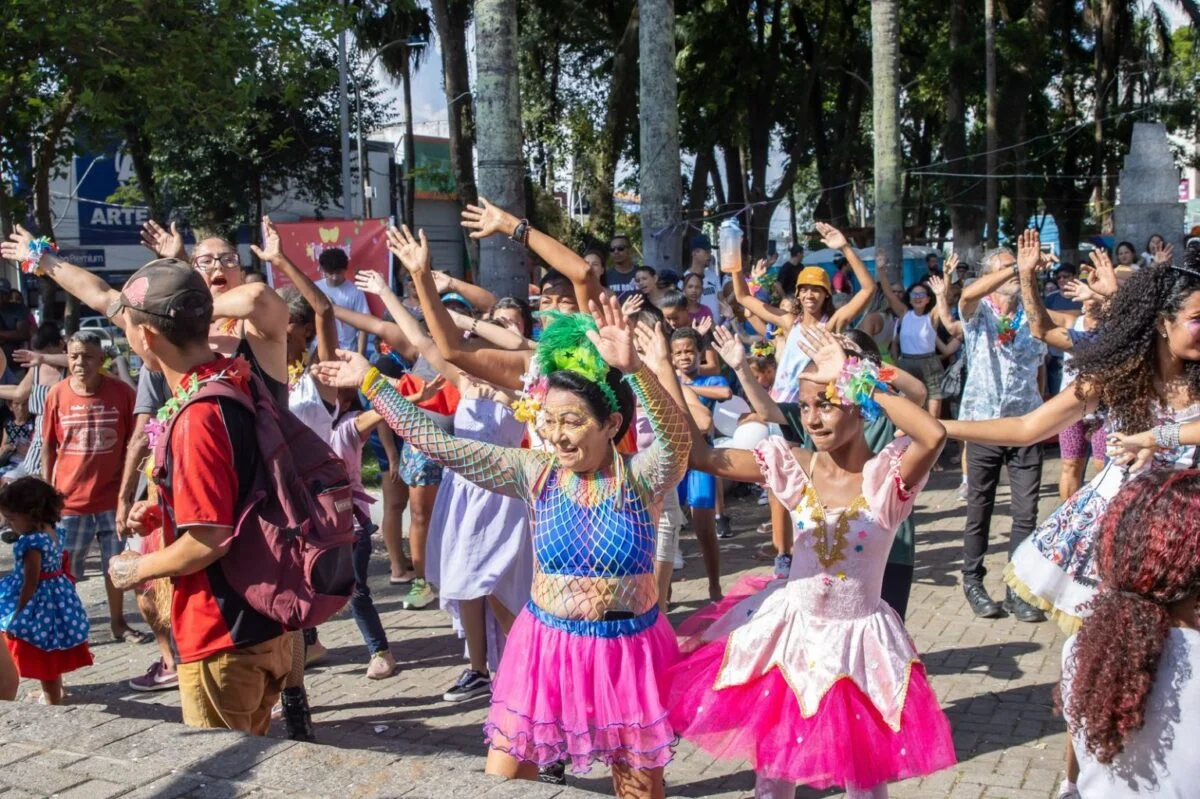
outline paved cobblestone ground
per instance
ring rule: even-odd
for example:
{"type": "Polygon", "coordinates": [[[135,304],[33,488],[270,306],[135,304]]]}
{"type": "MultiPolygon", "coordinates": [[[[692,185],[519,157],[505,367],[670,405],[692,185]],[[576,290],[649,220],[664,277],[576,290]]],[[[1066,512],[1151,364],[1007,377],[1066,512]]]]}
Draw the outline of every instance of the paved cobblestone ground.
{"type": "MultiPolygon", "coordinates": [[[[401,669],[396,677],[378,683],[365,680],[365,650],[353,621],[345,614],[320,628],[331,657],[308,672],[307,683],[321,746],[276,739],[255,740],[231,733],[197,733],[179,725],[178,697],[172,692],[145,695],[130,691],[124,681],[143,672],[155,655],[154,647],[112,642],[95,558],[80,589],[93,621],[94,667],[68,677],[68,708],[44,708],[34,704],[37,684],[25,681],[18,702],[0,707],[0,789],[10,786],[3,796],[46,795],[90,797],[393,796],[416,797],[583,797],[612,791],[606,769],[570,781],[570,789],[498,782],[482,775],[484,701],[452,706],[439,698],[464,667],[463,649],[436,606],[422,611],[403,611],[400,591],[387,585],[386,559],[379,544],[372,566],[372,588],[401,669]]],[[[1061,778],[1066,735],[1052,708],[1063,636],[1053,624],[1027,625],[1008,618],[992,621],[974,619],[962,598],[958,569],[965,506],[951,498],[958,481],[956,468],[936,474],[917,505],[918,555],[907,623],[952,726],[960,764],[939,774],[892,785],[892,797],[948,797],[952,799],[1049,799],[1061,778]]],[[[744,763],[717,762],[684,743],[667,772],[668,796],[741,798],[751,794],[753,778],[744,763]]],[[[724,584],[730,585],[747,570],[768,568],[769,537],[754,532],[767,510],[743,499],[728,510],[738,536],[722,543],[724,584]]],[[[684,533],[686,564],[676,584],[671,620],[677,623],[702,605],[706,594],[696,541],[684,533]]],[[[987,583],[997,597],[1008,544],[1008,488],[1000,488],[987,583]]],[[[1041,518],[1056,506],[1057,461],[1048,461],[1042,489],[1041,518]]],[[[797,797],[837,796],[801,789],[797,797]]]]}

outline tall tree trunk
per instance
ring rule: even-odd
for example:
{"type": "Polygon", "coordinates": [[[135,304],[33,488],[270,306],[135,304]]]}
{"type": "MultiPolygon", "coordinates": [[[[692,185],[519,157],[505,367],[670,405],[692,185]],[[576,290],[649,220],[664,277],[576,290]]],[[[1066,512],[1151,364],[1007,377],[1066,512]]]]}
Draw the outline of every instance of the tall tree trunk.
{"type": "MultiPolygon", "coordinates": [[[[974,0],[952,0],[949,24],[950,79],[946,88],[946,128],[943,138],[943,148],[948,171],[967,175],[977,170],[977,159],[968,158],[966,128],[968,112],[968,98],[972,76],[970,47],[970,20],[977,11],[974,0]]],[[[948,208],[953,234],[953,246],[965,265],[976,266],[982,253],[982,234],[984,215],[979,211],[983,200],[977,179],[952,177],[947,180],[948,208]]]]}
{"type": "MultiPolygon", "coordinates": [[[[525,183],[517,57],[516,0],[475,0],[476,37],[476,63],[479,137],[479,190],[490,202],[519,217],[525,214],[525,183]]],[[[524,296],[528,291],[529,274],[526,269],[524,248],[502,236],[491,236],[481,242],[480,263],[480,284],[500,296],[524,296]]]]}
{"type": "MultiPolygon", "coordinates": [[[[717,164],[715,148],[710,148],[709,153],[711,168],[712,183],[714,195],[714,202],[715,206],[718,211],[724,211],[727,204],[727,194],[725,190],[717,164]]],[[[1200,121],[1197,126],[1200,131],[1200,121]]]]}
{"type": "Polygon", "coordinates": [[[1117,26],[1119,13],[1118,0],[1099,0],[1097,13],[1094,55],[1095,91],[1095,105],[1093,131],[1094,157],[1094,168],[1101,177],[1098,186],[1100,199],[1102,232],[1112,232],[1112,212],[1116,196],[1115,163],[1110,163],[1107,142],[1109,127],[1108,119],[1117,90],[1117,68],[1119,60],[1119,45],[1117,39],[1117,26]]]}
{"type": "MultiPolygon", "coordinates": [[[[686,208],[686,213],[689,218],[696,218],[703,214],[707,200],[710,174],[715,172],[715,163],[711,149],[699,151],[696,156],[688,193],[686,208]]],[[[714,180],[719,183],[719,176],[713,175],[714,180]]]]}
{"type": "MultiPolygon", "coordinates": [[[[50,181],[59,153],[60,140],[74,112],[77,102],[77,95],[74,90],[68,90],[59,102],[58,108],[54,111],[38,144],[35,156],[33,185],[35,205],[35,218],[39,235],[54,239],[53,218],[50,191],[50,181]]],[[[58,321],[54,299],[57,292],[57,285],[47,277],[41,277],[39,285],[43,312],[42,321],[58,321]]],[[[68,333],[73,333],[78,325],[78,305],[69,294],[64,322],[68,333]]]]}
{"type": "Polygon", "coordinates": [[[871,13],[875,200],[875,247],[884,249],[897,281],[902,276],[902,207],[901,202],[899,108],[898,86],[899,24],[898,0],[872,0],[871,13]]]}
{"type": "MultiPolygon", "coordinates": [[[[450,144],[450,161],[460,205],[477,204],[478,198],[474,162],[475,134],[474,105],[470,89],[466,36],[471,10],[471,0],[430,0],[436,29],[441,46],[444,92],[448,109],[448,128],[450,144]]],[[[470,265],[469,272],[474,273],[479,263],[479,242],[464,235],[470,265]]]]}
{"type": "Polygon", "coordinates": [[[639,10],[635,3],[625,29],[615,51],[604,125],[595,164],[595,178],[589,200],[590,208],[588,227],[592,235],[607,241],[615,232],[614,190],[619,159],[629,132],[629,121],[634,111],[638,78],[637,66],[639,35],[639,10]]]}
{"type": "Polygon", "coordinates": [[[643,235],[643,258],[645,264],[659,270],[677,265],[680,258],[680,211],[681,191],[677,88],[675,64],[674,0],[639,0],[639,52],[640,68],[639,91],[641,220],[643,235]]]}
{"type": "MultiPolygon", "coordinates": [[[[404,156],[405,170],[402,178],[404,197],[404,222],[410,230],[416,230],[415,219],[415,150],[411,82],[411,54],[407,45],[401,47],[403,58],[402,65],[403,100],[405,116],[405,149],[404,156]]],[[[363,168],[369,168],[369,154],[363,168]]]]}
{"type": "Polygon", "coordinates": [[[997,177],[998,135],[996,74],[997,66],[995,48],[995,0],[985,0],[985,51],[986,151],[986,220],[988,246],[995,247],[998,241],[999,186],[997,177]]]}

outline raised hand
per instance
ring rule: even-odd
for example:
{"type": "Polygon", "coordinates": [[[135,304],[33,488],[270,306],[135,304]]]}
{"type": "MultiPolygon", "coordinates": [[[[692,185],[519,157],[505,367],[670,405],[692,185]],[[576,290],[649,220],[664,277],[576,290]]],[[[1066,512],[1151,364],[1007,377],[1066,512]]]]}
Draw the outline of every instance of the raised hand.
{"type": "Polygon", "coordinates": [[[802,328],[798,341],[800,348],[815,363],[816,369],[801,373],[801,379],[824,385],[837,380],[843,369],[846,358],[842,345],[835,337],[822,327],[802,328]]]}
{"type": "Polygon", "coordinates": [[[356,273],[354,279],[356,287],[365,293],[377,295],[381,295],[390,290],[383,278],[379,273],[372,270],[364,270],[356,273]]]}
{"type": "Polygon", "coordinates": [[[1094,271],[1090,286],[1094,292],[1105,297],[1112,297],[1118,291],[1118,284],[1115,267],[1105,250],[1097,248],[1090,252],[1089,257],[1094,267],[1094,271]]]}
{"type": "Polygon", "coordinates": [[[1153,265],[1171,264],[1173,260],[1173,244],[1167,243],[1160,246],[1153,254],[1153,265]]]}
{"type": "Polygon", "coordinates": [[[31,256],[30,246],[35,238],[30,231],[17,224],[9,235],[9,239],[0,244],[0,255],[5,259],[23,262],[31,256]]]}
{"type": "Polygon", "coordinates": [[[955,274],[960,265],[960,261],[957,253],[952,252],[944,264],[943,271],[945,276],[948,281],[952,281],[955,274]]]}
{"type": "Polygon", "coordinates": [[[632,374],[642,366],[636,349],[632,331],[627,321],[621,313],[620,304],[615,296],[609,295],[601,300],[599,304],[595,300],[589,301],[589,310],[596,319],[599,328],[595,331],[588,331],[587,336],[608,365],[626,374],[632,374]]]}
{"type": "Polygon", "coordinates": [[[334,361],[322,361],[311,366],[310,371],[317,380],[325,385],[340,388],[356,388],[360,386],[370,368],[369,362],[361,355],[356,352],[338,349],[336,353],[338,360],[334,361]]]}
{"type": "Polygon", "coordinates": [[[444,294],[452,290],[453,284],[453,278],[449,275],[442,271],[434,270],[432,274],[434,281],[436,291],[440,294],[444,294]]]}
{"type": "Polygon", "coordinates": [[[1060,293],[1065,297],[1074,301],[1082,303],[1094,299],[1102,299],[1101,295],[1094,291],[1087,283],[1077,280],[1064,280],[1060,285],[1060,293]]]}
{"type": "Polygon", "coordinates": [[[723,361],[732,369],[736,371],[745,364],[745,349],[739,338],[725,327],[720,326],[713,329],[714,348],[723,361]]]}
{"type": "Polygon", "coordinates": [[[931,275],[926,279],[931,289],[937,297],[944,297],[947,289],[947,283],[945,278],[934,275],[931,275]]]}
{"type": "Polygon", "coordinates": [[[627,318],[638,314],[644,303],[644,294],[636,293],[627,297],[623,302],[621,308],[622,315],[627,318]]]}
{"type": "Polygon", "coordinates": [[[32,350],[18,349],[13,352],[13,359],[24,368],[30,368],[42,364],[44,361],[43,354],[32,350]]]}
{"type": "Polygon", "coordinates": [[[171,222],[169,230],[165,229],[155,221],[151,220],[143,224],[141,231],[141,244],[160,258],[171,258],[180,257],[184,251],[183,236],[178,232],[176,222],[171,222]]]}
{"type": "Polygon", "coordinates": [[[399,259],[407,271],[415,277],[419,274],[431,268],[431,256],[426,238],[423,229],[418,231],[418,237],[414,238],[407,226],[402,225],[399,229],[395,227],[389,227],[387,231],[388,250],[399,259]]]}
{"type": "Polygon", "coordinates": [[[839,250],[848,246],[847,240],[841,231],[829,224],[821,222],[815,222],[815,228],[825,247],[832,249],[839,250]]]}
{"type": "Polygon", "coordinates": [[[751,279],[758,279],[766,275],[771,265],[767,258],[762,258],[757,261],[751,271],[750,275],[751,279]]]}
{"type": "Polygon", "coordinates": [[[418,392],[414,394],[405,396],[405,398],[412,403],[418,405],[432,399],[444,387],[446,382],[444,376],[439,375],[432,380],[426,381],[418,392]]]}
{"type": "Polygon", "coordinates": [[[663,331],[661,322],[656,322],[653,327],[643,321],[639,321],[634,330],[635,343],[642,358],[650,367],[656,371],[664,370],[673,371],[666,337],[663,331]]]}
{"type": "Polygon", "coordinates": [[[480,205],[469,205],[461,212],[461,225],[471,231],[470,238],[481,239],[497,233],[511,236],[520,222],[516,217],[500,208],[493,205],[484,198],[479,197],[480,205]]]}
{"type": "Polygon", "coordinates": [[[1023,275],[1032,276],[1041,264],[1040,235],[1036,229],[1027,229],[1018,234],[1017,263],[1018,271],[1023,275]]]}
{"type": "Polygon", "coordinates": [[[264,247],[260,248],[253,244],[249,245],[252,253],[262,261],[272,263],[283,257],[280,236],[275,226],[268,216],[263,216],[261,221],[264,247]]]}
{"type": "Polygon", "coordinates": [[[693,324],[693,329],[702,337],[709,333],[713,328],[713,319],[709,316],[703,317],[693,324]]]}
{"type": "Polygon", "coordinates": [[[881,247],[877,247],[875,253],[875,264],[876,272],[881,274],[886,272],[886,267],[888,263],[887,254],[885,248],[881,247]]]}

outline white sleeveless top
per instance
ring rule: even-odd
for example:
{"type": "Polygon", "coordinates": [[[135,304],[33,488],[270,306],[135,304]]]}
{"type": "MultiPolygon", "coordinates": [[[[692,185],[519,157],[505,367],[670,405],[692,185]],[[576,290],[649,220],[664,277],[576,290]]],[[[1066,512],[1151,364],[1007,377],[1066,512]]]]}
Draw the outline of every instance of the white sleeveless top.
{"type": "Polygon", "coordinates": [[[905,314],[900,323],[899,337],[900,351],[902,355],[908,357],[921,356],[935,353],[937,337],[932,321],[932,312],[920,316],[910,309],[905,314]]]}

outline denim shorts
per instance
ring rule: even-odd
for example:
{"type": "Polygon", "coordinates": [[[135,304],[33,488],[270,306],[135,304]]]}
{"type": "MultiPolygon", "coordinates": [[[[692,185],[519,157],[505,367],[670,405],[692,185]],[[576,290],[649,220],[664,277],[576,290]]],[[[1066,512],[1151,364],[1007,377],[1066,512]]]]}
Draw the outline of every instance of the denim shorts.
{"type": "Polygon", "coordinates": [[[69,564],[72,575],[78,580],[85,579],[84,572],[85,564],[93,542],[99,538],[101,557],[101,575],[107,574],[109,561],[113,557],[121,553],[126,547],[126,542],[116,535],[115,510],[83,515],[64,515],[60,520],[57,528],[64,552],[68,553],[69,564]]]}

